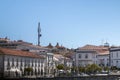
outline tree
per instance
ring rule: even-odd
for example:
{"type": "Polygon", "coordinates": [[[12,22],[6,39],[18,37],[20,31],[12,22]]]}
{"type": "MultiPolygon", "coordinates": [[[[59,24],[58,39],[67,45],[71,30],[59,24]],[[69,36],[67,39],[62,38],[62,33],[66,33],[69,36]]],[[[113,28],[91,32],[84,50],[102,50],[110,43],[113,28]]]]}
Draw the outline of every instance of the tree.
{"type": "Polygon", "coordinates": [[[109,67],[104,67],[103,70],[105,71],[109,71],[109,67]]]}
{"type": "Polygon", "coordinates": [[[27,72],[27,75],[31,75],[30,74],[31,71],[32,73],[33,69],[29,67],[27,68],[25,68],[24,71],[27,72]]]}
{"type": "Polygon", "coordinates": [[[77,67],[73,67],[72,66],[71,71],[76,71],[77,69],[77,67]]]}
{"type": "Polygon", "coordinates": [[[86,68],[86,72],[88,73],[92,73],[93,74],[97,72],[99,72],[103,69],[102,68],[95,64],[91,64],[93,65],[88,65],[86,68]]]}
{"type": "Polygon", "coordinates": [[[85,67],[79,67],[79,72],[82,73],[84,72],[85,74],[86,70],[85,67]]]}
{"type": "MultiPolygon", "coordinates": [[[[60,64],[56,66],[57,70],[65,70],[64,69],[64,65],[62,64],[60,64]]],[[[61,73],[58,71],[58,75],[61,76],[61,73]]]]}
{"type": "Polygon", "coordinates": [[[64,68],[65,68],[63,64],[60,64],[55,67],[59,70],[62,70],[60,69],[64,70],[64,68]]]}
{"type": "Polygon", "coordinates": [[[76,68],[75,66],[71,68],[71,72],[74,73],[78,72],[77,71],[77,66],[76,68]]]}

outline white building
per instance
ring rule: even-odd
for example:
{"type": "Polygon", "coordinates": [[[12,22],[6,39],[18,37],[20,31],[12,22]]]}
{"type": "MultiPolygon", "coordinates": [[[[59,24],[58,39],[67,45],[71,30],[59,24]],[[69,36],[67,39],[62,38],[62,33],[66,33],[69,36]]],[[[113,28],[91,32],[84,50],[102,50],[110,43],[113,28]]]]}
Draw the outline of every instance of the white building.
{"type": "Polygon", "coordinates": [[[48,75],[48,77],[53,75],[54,71],[54,66],[53,53],[43,52],[36,52],[36,54],[40,55],[45,57],[45,73],[47,77],[48,75]]]}
{"type": "Polygon", "coordinates": [[[53,53],[45,53],[47,54],[46,57],[47,58],[46,61],[46,73],[48,76],[52,76],[54,72],[54,64],[53,57],[53,53]]]}
{"type": "Polygon", "coordinates": [[[70,67],[71,68],[73,63],[71,62],[73,62],[72,59],[62,56],[64,55],[58,54],[54,54],[54,61],[56,61],[56,65],[60,64],[64,64],[66,67],[70,67]]]}
{"type": "Polygon", "coordinates": [[[69,68],[69,70],[67,71],[71,72],[71,68],[73,67],[73,60],[69,58],[67,58],[65,56],[65,64],[64,62],[65,67],[69,68]]]}
{"type": "Polygon", "coordinates": [[[111,47],[110,50],[110,63],[111,67],[114,66],[118,68],[120,68],[120,47],[111,47]]]}
{"type": "Polygon", "coordinates": [[[83,66],[83,67],[90,64],[96,64],[96,58],[97,54],[96,51],[89,51],[91,50],[87,51],[83,50],[85,51],[79,50],[77,50],[76,54],[75,55],[75,65],[78,66],[83,66]]]}
{"type": "Polygon", "coordinates": [[[89,45],[85,45],[85,46],[78,48],[76,51],[74,62],[76,66],[85,66],[89,64],[96,64],[101,65],[99,64],[103,64],[105,65],[103,66],[107,66],[109,62],[109,52],[108,47],[102,46],[89,45]],[[101,61],[102,59],[103,61],[101,61]],[[102,62],[104,61],[104,63],[102,62]]]}
{"type": "Polygon", "coordinates": [[[100,66],[108,67],[109,65],[109,54],[98,54],[97,57],[97,64],[100,66]]]}
{"type": "Polygon", "coordinates": [[[1,76],[8,77],[16,77],[24,75],[31,76],[29,75],[33,76],[32,75],[40,76],[44,76],[45,70],[45,58],[41,56],[28,52],[15,50],[8,49],[2,48],[0,48],[0,76],[3,77],[1,76]]]}

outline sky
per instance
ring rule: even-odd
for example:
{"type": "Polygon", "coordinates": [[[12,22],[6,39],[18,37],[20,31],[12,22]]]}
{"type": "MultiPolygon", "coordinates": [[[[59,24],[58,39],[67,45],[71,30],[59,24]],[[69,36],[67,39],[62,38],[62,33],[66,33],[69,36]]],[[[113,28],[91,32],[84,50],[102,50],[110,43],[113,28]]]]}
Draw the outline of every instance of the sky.
{"type": "Polygon", "coordinates": [[[0,37],[2,38],[6,37],[6,36],[12,40],[24,40],[24,41],[32,43],[36,45],[37,43],[37,34],[38,22],[40,22],[41,28],[41,35],[42,33],[41,41],[41,45],[43,46],[47,46],[50,42],[52,45],[56,45],[57,41],[60,45],[62,45],[69,48],[75,48],[86,45],[87,44],[97,45],[101,45],[107,41],[110,45],[120,45],[120,0],[0,0],[0,37]]]}

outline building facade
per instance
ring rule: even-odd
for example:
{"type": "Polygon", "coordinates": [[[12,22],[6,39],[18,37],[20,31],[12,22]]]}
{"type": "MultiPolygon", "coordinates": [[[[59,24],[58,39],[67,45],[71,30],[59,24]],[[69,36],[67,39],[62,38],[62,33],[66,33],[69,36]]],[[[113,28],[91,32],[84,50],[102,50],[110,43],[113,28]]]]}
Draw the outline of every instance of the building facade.
{"type": "Polygon", "coordinates": [[[44,75],[45,71],[45,58],[41,56],[28,52],[21,51],[8,49],[0,48],[0,65],[1,63],[0,68],[0,76],[3,77],[3,76],[6,77],[14,77],[27,76],[25,75],[30,76],[35,76],[33,75],[38,76],[44,76],[45,74],[44,75]]]}
{"type": "Polygon", "coordinates": [[[110,63],[111,67],[116,66],[114,67],[120,68],[120,47],[111,47],[110,50],[110,63]]]}
{"type": "Polygon", "coordinates": [[[35,53],[41,56],[44,56],[45,58],[45,73],[47,77],[49,77],[53,76],[54,72],[54,66],[53,53],[43,52],[40,51],[40,52],[35,53]]]}
{"type": "Polygon", "coordinates": [[[108,66],[109,64],[109,49],[108,45],[106,46],[100,46],[90,45],[86,45],[82,47],[81,47],[76,50],[76,53],[73,60],[74,60],[74,65],[79,66],[85,66],[89,64],[95,64],[103,66],[108,66]]]}
{"type": "Polygon", "coordinates": [[[110,66],[109,63],[110,65],[109,60],[109,54],[98,54],[97,57],[97,64],[100,66],[105,67],[109,67],[110,66]]]}
{"type": "Polygon", "coordinates": [[[84,67],[90,64],[96,64],[96,62],[97,58],[96,60],[97,56],[96,58],[97,54],[96,51],[89,51],[91,50],[87,51],[77,50],[75,56],[75,64],[77,67],[80,66],[84,67]]]}

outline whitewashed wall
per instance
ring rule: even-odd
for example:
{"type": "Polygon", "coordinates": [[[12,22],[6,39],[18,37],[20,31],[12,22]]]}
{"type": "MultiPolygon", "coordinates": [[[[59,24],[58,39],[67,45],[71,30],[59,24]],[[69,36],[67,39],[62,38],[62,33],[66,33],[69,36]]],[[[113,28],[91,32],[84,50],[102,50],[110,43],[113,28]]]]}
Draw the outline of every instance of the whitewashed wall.
{"type": "Polygon", "coordinates": [[[43,70],[43,72],[46,71],[44,70],[45,68],[44,68],[45,62],[44,62],[44,59],[40,59],[40,58],[32,58],[32,57],[21,57],[21,56],[12,56],[12,55],[5,55],[5,57],[4,57],[4,71],[6,71],[12,68],[16,68],[16,69],[19,69],[20,71],[24,72],[24,69],[30,67],[30,68],[33,68],[33,72],[35,72],[35,69],[36,69],[36,71],[38,73],[38,71],[41,72],[41,68],[43,70]],[[9,62],[9,65],[8,65],[8,62],[9,62]],[[14,66],[13,63],[14,63],[14,66]],[[17,63],[17,62],[19,62],[17,63]],[[9,67],[8,67],[9,66],[9,67]]]}
{"type": "Polygon", "coordinates": [[[96,58],[97,55],[98,54],[89,52],[83,53],[79,52],[81,53],[77,52],[75,55],[75,60],[76,66],[85,66],[89,64],[96,64],[97,60],[96,62],[97,59],[96,58]],[[85,57],[87,54],[87,58],[85,57]],[[80,57],[81,54],[81,59],[80,57]]]}
{"type": "Polygon", "coordinates": [[[115,66],[119,68],[120,68],[120,50],[118,50],[110,52],[110,56],[111,60],[110,59],[111,66],[115,66]]]}

